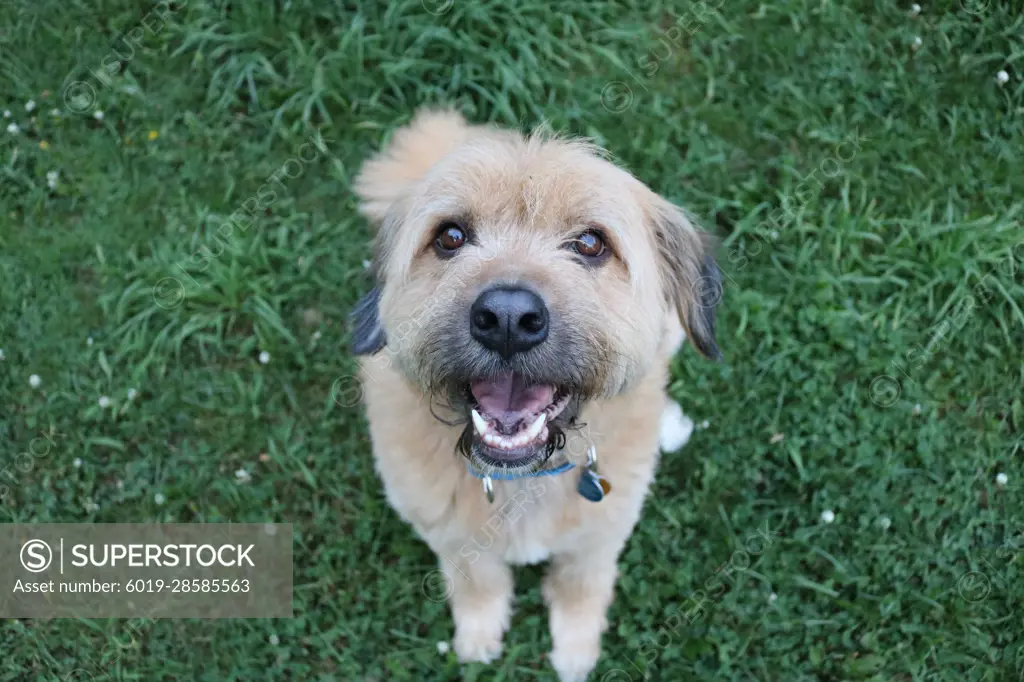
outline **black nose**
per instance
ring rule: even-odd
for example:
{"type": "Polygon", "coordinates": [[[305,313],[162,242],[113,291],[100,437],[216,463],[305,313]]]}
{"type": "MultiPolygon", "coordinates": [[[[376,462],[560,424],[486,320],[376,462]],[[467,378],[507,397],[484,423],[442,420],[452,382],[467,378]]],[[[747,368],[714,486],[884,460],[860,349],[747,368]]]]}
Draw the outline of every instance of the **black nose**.
{"type": "Polygon", "coordinates": [[[543,342],[548,335],[548,312],[542,299],[535,293],[519,287],[500,287],[483,292],[472,305],[470,312],[471,335],[483,346],[498,353],[507,359],[516,353],[527,351],[543,342]]]}

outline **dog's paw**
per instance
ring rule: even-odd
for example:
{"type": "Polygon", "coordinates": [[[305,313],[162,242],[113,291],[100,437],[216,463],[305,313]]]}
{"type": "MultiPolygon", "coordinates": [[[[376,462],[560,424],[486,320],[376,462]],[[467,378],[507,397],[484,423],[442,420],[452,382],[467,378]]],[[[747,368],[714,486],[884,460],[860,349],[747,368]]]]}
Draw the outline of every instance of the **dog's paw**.
{"type": "Polygon", "coordinates": [[[584,682],[597,663],[600,653],[599,643],[595,644],[580,640],[571,645],[565,644],[557,645],[549,655],[550,660],[558,676],[560,682],[584,682]]]}
{"type": "Polygon", "coordinates": [[[473,618],[463,618],[456,626],[456,631],[453,644],[459,661],[464,663],[475,662],[488,664],[498,659],[502,651],[502,641],[504,634],[504,628],[500,620],[487,619],[477,617],[473,618]]]}

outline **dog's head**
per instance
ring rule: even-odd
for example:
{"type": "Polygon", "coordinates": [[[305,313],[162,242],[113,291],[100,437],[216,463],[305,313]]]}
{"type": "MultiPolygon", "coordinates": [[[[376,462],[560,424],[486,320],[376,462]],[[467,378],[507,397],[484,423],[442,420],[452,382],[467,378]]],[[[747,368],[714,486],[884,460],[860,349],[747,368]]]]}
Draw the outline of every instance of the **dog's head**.
{"type": "Polygon", "coordinates": [[[660,361],[670,314],[678,316],[692,344],[707,357],[718,357],[714,333],[714,308],[720,293],[719,272],[702,237],[683,213],[585,143],[471,127],[454,113],[421,114],[382,154],[366,165],[357,183],[364,213],[378,226],[374,265],[378,286],[356,310],[355,351],[381,355],[434,402],[438,417],[464,426],[460,447],[480,469],[535,469],[562,443],[585,401],[614,396],[629,390],[660,361]]]}

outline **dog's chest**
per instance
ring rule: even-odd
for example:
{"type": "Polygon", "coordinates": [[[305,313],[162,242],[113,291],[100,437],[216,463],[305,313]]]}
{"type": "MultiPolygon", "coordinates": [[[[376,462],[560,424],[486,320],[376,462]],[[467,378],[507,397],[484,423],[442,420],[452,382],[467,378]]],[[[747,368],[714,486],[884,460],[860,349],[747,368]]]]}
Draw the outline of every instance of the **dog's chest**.
{"type": "Polygon", "coordinates": [[[533,564],[547,560],[552,552],[563,546],[580,522],[574,490],[560,477],[541,477],[512,482],[502,482],[504,495],[495,501],[486,519],[473,534],[472,542],[478,550],[500,552],[509,564],[533,564]]]}

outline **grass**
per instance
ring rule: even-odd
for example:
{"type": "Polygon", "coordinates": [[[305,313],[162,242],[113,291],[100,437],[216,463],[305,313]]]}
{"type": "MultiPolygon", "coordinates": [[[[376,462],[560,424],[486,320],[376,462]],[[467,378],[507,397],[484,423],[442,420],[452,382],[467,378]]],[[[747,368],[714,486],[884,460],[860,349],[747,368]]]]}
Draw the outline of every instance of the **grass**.
{"type": "Polygon", "coordinates": [[[473,119],[526,128],[541,122],[596,139],[653,188],[688,207],[724,239],[722,264],[728,277],[720,324],[721,365],[702,361],[688,348],[676,360],[670,392],[702,427],[681,452],[665,457],[641,522],[623,554],[617,597],[596,680],[985,681],[1024,679],[1023,505],[1024,335],[1023,17],[1010,2],[928,2],[918,16],[896,2],[561,2],[470,0],[177,2],[155,19],[147,1],[23,0],[6,5],[0,37],[0,89],[19,133],[0,132],[0,461],[3,522],[292,522],[295,526],[295,618],[286,620],[2,621],[0,680],[553,680],[538,568],[518,572],[519,603],[503,658],[493,666],[461,666],[434,646],[452,635],[446,606],[423,595],[433,556],[388,507],[373,470],[364,419],[352,403],[345,315],[367,286],[368,228],[356,215],[350,183],[361,161],[422,103],[453,103],[473,119]],[[16,460],[40,433],[58,434],[46,457],[16,460]],[[221,229],[230,215],[258,204],[257,220],[221,229]],[[109,75],[111,49],[125,57],[120,73],[109,75]]]}

